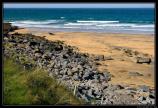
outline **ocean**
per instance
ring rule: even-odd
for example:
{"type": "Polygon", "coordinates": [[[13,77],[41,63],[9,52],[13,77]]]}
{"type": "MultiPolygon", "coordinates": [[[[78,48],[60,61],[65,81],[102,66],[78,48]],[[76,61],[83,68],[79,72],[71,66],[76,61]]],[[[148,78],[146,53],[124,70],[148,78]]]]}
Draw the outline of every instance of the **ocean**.
{"type": "Polygon", "coordinates": [[[12,25],[29,28],[39,29],[45,31],[50,31],[81,32],[101,32],[110,33],[122,33],[143,34],[154,34],[155,30],[155,12],[154,8],[121,8],[123,9],[117,8],[89,8],[91,9],[85,8],[80,8],[82,9],[74,8],[43,8],[34,9],[32,8],[20,8],[22,9],[14,8],[4,8],[3,11],[3,21],[12,23],[12,25]]]}

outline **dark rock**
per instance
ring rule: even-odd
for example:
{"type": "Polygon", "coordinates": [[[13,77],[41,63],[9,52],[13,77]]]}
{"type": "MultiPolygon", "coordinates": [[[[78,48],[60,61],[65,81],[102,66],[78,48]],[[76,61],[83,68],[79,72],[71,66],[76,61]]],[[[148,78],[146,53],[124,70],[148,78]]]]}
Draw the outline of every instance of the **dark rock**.
{"type": "Polygon", "coordinates": [[[148,57],[137,57],[136,59],[138,60],[135,62],[140,64],[145,63],[149,64],[153,61],[150,60],[152,59],[148,57]]]}
{"type": "Polygon", "coordinates": [[[54,35],[54,33],[49,32],[50,35],[54,35]]]}
{"type": "Polygon", "coordinates": [[[117,85],[118,88],[120,89],[124,89],[125,87],[121,85],[117,85]]]}
{"type": "Polygon", "coordinates": [[[63,58],[66,59],[70,58],[69,57],[69,55],[67,54],[63,54],[63,58]]]}
{"type": "Polygon", "coordinates": [[[63,46],[61,45],[59,45],[55,47],[55,51],[59,51],[63,50],[63,46]]]}
{"type": "Polygon", "coordinates": [[[98,62],[95,62],[95,66],[96,64],[97,66],[102,64],[98,62]]]}
{"type": "Polygon", "coordinates": [[[146,97],[142,96],[138,98],[139,102],[140,100],[141,102],[146,100],[146,97]]]}
{"type": "Polygon", "coordinates": [[[153,90],[154,91],[150,91],[149,96],[149,98],[155,99],[155,91],[153,90]]]}
{"type": "Polygon", "coordinates": [[[125,49],[124,51],[128,56],[132,57],[133,53],[134,52],[130,49],[125,49]]]}
{"type": "Polygon", "coordinates": [[[82,85],[78,86],[77,91],[78,89],[78,92],[82,94],[82,90],[84,90],[85,86],[80,86],[82,85]]]}
{"type": "Polygon", "coordinates": [[[87,71],[86,71],[83,76],[83,79],[86,80],[90,79],[92,74],[91,72],[87,71]]]}
{"type": "Polygon", "coordinates": [[[38,44],[37,42],[29,42],[30,47],[31,46],[34,46],[38,44]]]}
{"type": "Polygon", "coordinates": [[[149,94],[149,98],[151,98],[155,99],[155,95],[151,94],[149,94]]]}

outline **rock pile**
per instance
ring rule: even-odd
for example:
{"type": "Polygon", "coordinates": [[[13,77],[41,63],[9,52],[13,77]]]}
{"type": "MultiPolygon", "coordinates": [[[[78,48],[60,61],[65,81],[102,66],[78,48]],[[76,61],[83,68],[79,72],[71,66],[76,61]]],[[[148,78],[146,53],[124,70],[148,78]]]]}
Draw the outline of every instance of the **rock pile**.
{"type": "MultiPolygon", "coordinates": [[[[137,93],[135,91],[133,95],[133,90],[129,90],[124,87],[120,85],[111,85],[107,82],[111,80],[111,75],[109,71],[101,73],[97,70],[96,65],[93,59],[90,58],[88,54],[80,53],[76,52],[72,47],[65,44],[61,41],[49,41],[47,40],[43,37],[38,37],[31,34],[21,34],[15,33],[15,34],[8,35],[10,34],[4,36],[3,41],[3,52],[5,57],[9,57],[14,58],[14,60],[18,63],[23,64],[25,68],[29,68],[36,67],[42,68],[48,71],[49,75],[56,78],[56,79],[68,88],[69,90],[74,91],[74,94],[78,97],[85,100],[87,103],[92,104],[138,104],[142,102],[144,102],[144,100],[140,101],[131,97],[137,93]],[[120,92],[117,91],[122,91],[120,92]]],[[[152,94],[150,94],[149,99],[156,97],[152,94]]],[[[153,101],[148,102],[146,103],[153,104],[153,101]]],[[[103,59],[105,57],[99,57],[99,59],[103,59]]],[[[145,92],[151,92],[150,90],[145,92]]],[[[144,92],[145,91],[140,91],[140,92],[144,92]]]]}
{"type": "MultiPolygon", "coordinates": [[[[92,84],[107,83],[111,78],[111,76],[109,72],[101,73],[98,72],[95,65],[94,65],[92,60],[90,60],[87,54],[79,53],[75,52],[71,46],[68,46],[64,44],[60,41],[56,41],[52,42],[45,39],[46,38],[38,37],[34,36],[30,34],[23,34],[14,33],[16,34],[9,35],[5,37],[4,38],[4,55],[7,57],[12,57],[17,61],[15,62],[19,62],[25,66],[25,68],[31,68],[36,66],[44,69],[48,71],[50,76],[51,75],[63,81],[71,81],[71,83],[77,81],[81,84],[77,87],[78,92],[81,88],[83,88],[82,83],[85,84],[89,84],[89,87],[87,86],[90,90],[92,85],[92,84]]],[[[77,94],[81,96],[84,94],[79,92],[77,94]]],[[[76,85],[71,85],[70,88],[76,85]]],[[[98,85],[102,88],[104,86],[98,85]]],[[[65,84],[69,86],[69,83],[65,84]]],[[[93,88],[95,87],[94,85],[93,88]]]]}

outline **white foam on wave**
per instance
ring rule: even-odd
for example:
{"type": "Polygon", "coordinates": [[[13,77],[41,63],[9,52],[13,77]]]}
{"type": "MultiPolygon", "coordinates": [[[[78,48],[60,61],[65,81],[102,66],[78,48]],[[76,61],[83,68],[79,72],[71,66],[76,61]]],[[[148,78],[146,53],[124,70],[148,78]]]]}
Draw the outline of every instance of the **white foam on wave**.
{"type": "Polygon", "coordinates": [[[115,31],[115,30],[117,31],[121,30],[119,31],[142,31],[140,32],[146,31],[153,32],[154,30],[154,24],[144,24],[128,23],[119,23],[119,21],[94,21],[96,20],[92,21],[83,21],[79,20],[76,22],[67,22],[66,24],[66,20],[61,20],[62,19],[58,20],[52,20],[38,21],[28,20],[18,21],[14,21],[10,22],[13,26],[26,27],[44,28],[48,28],[65,29],[88,30],[98,30],[100,29],[104,31],[108,30],[115,31]]]}
{"type": "Polygon", "coordinates": [[[25,27],[29,27],[42,28],[81,28],[79,27],[64,26],[52,25],[37,25],[23,24],[16,24],[12,23],[13,26],[25,27]]]}
{"type": "Polygon", "coordinates": [[[134,24],[125,24],[121,23],[123,24],[119,23],[121,24],[100,24],[95,26],[109,27],[131,27],[136,25],[134,24]]]}
{"type": "Polygon", "coordinates": [[[143,25],[135,24],[124,23],[121,23],[117,24],[99,24],[95,26],[106,27],[125,27],[138,28],[154,28],[154,25],[150,24],[146,25],[148,24],[143,25]]]}
{"type": "Polygon", "coordinates": [[[97,20],[89,21],[81,20],[77,20],[77,22],[82,23],[119,23],[119,21],[95,21],[97,20]]]}
{"type": "Polygon", "coordinates": [[[79,27],[74,27],[68,26],[70,27],[61,27],[64,28],[81,28],[79,27]]]}
{"type": "Polygon", "coordinates": [[[64,19],[66,17],[61,17],[59,18],[64,19]]]}
{"type": "Polygon", "coordinates": [[[93,25],[95,24],[87,23],[68,23],[63,25],[70,25],[74,26],[83,25],[93,25]]]}
{"type": "Polygon", "coordinates": [[[126,30],[132,31],[130,30],[135,31],[145,31],[154,32],[154,29],[143,29],[139,28],[141,29],[133,28],[135,29],[132,28],[130,29],[123,29],[126,30]]]}
{"type": "Polygon", "coordinates": [[[32,25],[30,24],[35,25],[39,25],[46,24],[57,23],[65,20],[53,20],[39,21],[35,21],[29,20],[25,20],[23,21],[17,21],[11,22],[9,23],[16,24],[28,24],[32,25]]]}
{"type": "Polygon", "coordinates": [[[155,27],[154,24],[149,24],[147,25],[135,25],[131,27],[133,27],[140,28],[138,27],[142,28],[146,27],[153,28],[155,27]]]}

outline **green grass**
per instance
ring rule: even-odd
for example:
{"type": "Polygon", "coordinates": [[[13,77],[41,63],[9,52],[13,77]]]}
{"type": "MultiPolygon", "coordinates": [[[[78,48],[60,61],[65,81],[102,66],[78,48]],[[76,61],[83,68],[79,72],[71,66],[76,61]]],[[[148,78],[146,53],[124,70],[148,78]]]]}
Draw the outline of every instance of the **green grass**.
{"type": "Polygon", "coordinates": [[[26,96],[28,88],[27,87],[24,83],[24,80],[22,79],[26,79],[26,75],[27,73],[23,71],[22,67],[18,65],[12,64],[14,63],[10,60],[5,60],[4,63],[4,71],[3,75],[4,83],[4,104],[29,104],[28,102],[28,98],[27,100],[26,96]]]}
{"type": "Polygon", "coordinates": [[[3,98],[3,103],[6,105],[28,105],[32,104],[39,105],[66,105],[64,104],[68,105],[72,104],[77,105],[84,104],[83,100],[80,100],[73,96],[71,92],[67,90],[64,86],[58,84],[55,79],[52,78],[48,76],[47,72],[44,71],[40,69],[24,70],[22,65],[16,64],[11,60],[7,59],[5,59],[4,62],[3,79],[4,83],[3,98]]]}

